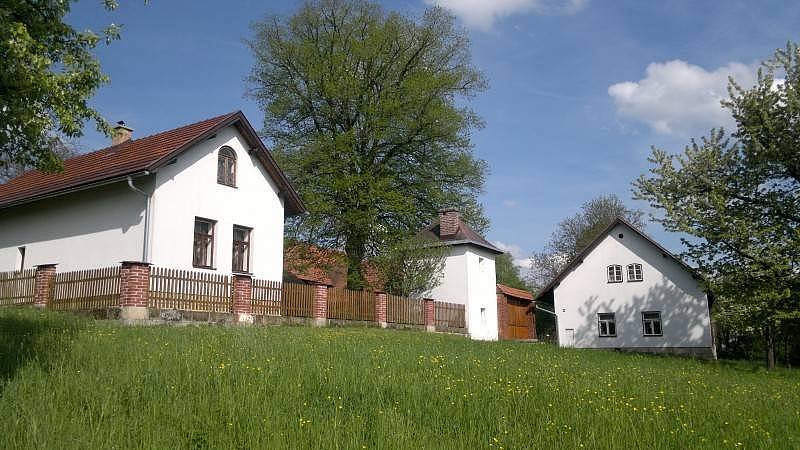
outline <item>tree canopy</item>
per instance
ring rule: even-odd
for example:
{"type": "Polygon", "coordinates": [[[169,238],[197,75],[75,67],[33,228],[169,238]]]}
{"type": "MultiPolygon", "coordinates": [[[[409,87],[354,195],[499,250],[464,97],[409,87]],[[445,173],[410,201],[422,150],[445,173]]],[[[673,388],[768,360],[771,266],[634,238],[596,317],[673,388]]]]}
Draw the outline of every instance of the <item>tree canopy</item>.
{"type": "MultiPolygon", "coordinates": [[[[0,3],[0,110],[0,170],[8,170],[8,166],[40,169],[46,171],[58,171],[61,167],[61,139],[81,137],[84,124],[89,120],[94,120],[100,130],[110,134],[110,128],[97,111],[88,105],[88,100],[108,79],[91,51],[103,40],[109,42],[119,37],[119,26],[112,24],[98,34],[89,30],[80,32],[64,21],[73,1],[48,1],[12,0],[0,3]]],[[[103,0],[105,9],[114,10],[118,4],[113,0],[103,0]]]]}
{"type": "Polygon", "coordinates": [[[643,211],[628,208],[616,195],[612,194],[597,197],[583,204],[580,212],[561,221],[542,250],[531,255],[532,266],[527,278],[530,285],[536,290],[543,288],[560,273],[563,268],[588,245],[605,228],[618,218],[623,218],[639,229],[644,229],[645,224],[643,211]]]}
{"type": "Polygon", "coordinates": [[[654,167],[634,182],[634,194],[664,214],[656,219],[668,230],[687,233],[698,239],[684,241],[685,255],[708,276],[710,286],[716,294],[734,301],[739,315],[764,331],[768,343],[770,367],[774,365],[771,349],[775,330],[784,321],[800,317],[800,181],[800,52],[796,44],[790,42],[785,49],[780,49],[759,69],[756,86],[745,88],[730,79],[729,98],[722,105],[731,111],[736,128],[732,135],[716,129],[699,140],[692,140],[681,155],[674,155],[654,147],[649,159],[654,167]]]}
{"type": "Polygon", "coordinates": [[[291,221],[286,228],[293,237],[344,250],[348,258],[348,286],[355,289],[364,285],[360,262],[409,237],[434,218],[442,207],[457,207],[468,222],[480,232],[489,226],[477,198],[483,187],[487,164],[472,155],[470,135],[482,122],[463,102],[486,87],[484,76],[472,65],[466,32],[455,27],[453,17],[440,8],[427,9],[419,19],[384,11],[378,4],[360,0],[320,0],[306,2],[292,17],[271,17],[254,25],[255,37],[249,42],[256,60],[250,79],[250,91],[265,113],[263,135],[273,143],[275,156],[304,199],[310,213],[291,221]]]}
{"type": "Polygon", "coordinates": [[[529,290],[527,283],[523,280],[518,267],[514,265],[512,255],[508,253],[504,253],[497,256],[495,260],[495,265],[496,279],[497,283],[520,289],[529,290]]]}

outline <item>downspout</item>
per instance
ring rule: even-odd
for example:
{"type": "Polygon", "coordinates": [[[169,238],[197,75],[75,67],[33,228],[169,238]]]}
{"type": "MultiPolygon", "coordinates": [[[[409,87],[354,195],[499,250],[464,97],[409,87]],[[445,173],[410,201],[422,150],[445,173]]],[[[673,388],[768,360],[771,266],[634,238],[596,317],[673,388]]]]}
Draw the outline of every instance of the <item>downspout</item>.
{"type": "MultiPolygon", "coordinates": [[[[135,192],[145,196],[146,200],[144,231],[142,255],[142,262],[149,262],[148,259],[149,229],[151,202],[151,195],[134,185],[133,182],[132,176],[127,176],[127,182],[130,189],[135,192]]],[[[144,171],[145,176],[151,173],[148,171],[144,171]]]]}

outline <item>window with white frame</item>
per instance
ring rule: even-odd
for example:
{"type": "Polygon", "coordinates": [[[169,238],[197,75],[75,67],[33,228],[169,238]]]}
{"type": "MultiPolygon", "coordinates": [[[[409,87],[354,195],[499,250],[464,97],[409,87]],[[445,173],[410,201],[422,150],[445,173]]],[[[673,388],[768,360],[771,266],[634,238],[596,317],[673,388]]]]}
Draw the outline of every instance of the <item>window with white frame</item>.
{"type": "Polygon", "coordinates": [[[638,263],[632,263],[627,266],[628,277],[628,281],[630,282],[643,281],[642,265],[638,263]]]}
{"type": "Polygon", "coordinates": [[[618,283],[623,281],[623,274],[621,265],[610,265],[607,267],[608,283],[618,283]]]}
{"type": "Polygon", "coordinates": [[[662,336],[662,323],[660,313],[660,311],[650,311],[642,313],[643,331],[643,336],[662,336]]]}
{"type": "Polygon", "coordinates": [[[199,218],[195,218],[194,229],[193,260],[193,266],[201,268],[213,268],[214,236],[215,221],[209,219],[199,218]]]}
{"type": "Polygon", "coordinates": [[[600,337],[616,337],[615,313],[598,313],[598,331],[600,337]]]}

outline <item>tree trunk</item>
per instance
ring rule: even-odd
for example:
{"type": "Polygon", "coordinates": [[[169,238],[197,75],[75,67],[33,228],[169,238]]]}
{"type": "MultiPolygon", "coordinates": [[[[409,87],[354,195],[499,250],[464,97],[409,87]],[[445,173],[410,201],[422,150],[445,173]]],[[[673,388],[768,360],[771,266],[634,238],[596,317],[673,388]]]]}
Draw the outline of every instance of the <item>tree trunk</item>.
{"type": "Polygon", "coordinates": [[[769,324],[766,329],[766,352],[767,366],[768,370],[773,370],[775,367],[775,344],[774,329],[772,324],[769,324]]]}
{"type": "Polygon", "coordinates": [[[362,263],[364,258],[366,245],[365,240],[355,236],[349,236],[345,245],[345,250],[348,265],[347,272],[347,288],[353,290],[363,290],[365,286],[365,282],[362,271],[362,263]]]}

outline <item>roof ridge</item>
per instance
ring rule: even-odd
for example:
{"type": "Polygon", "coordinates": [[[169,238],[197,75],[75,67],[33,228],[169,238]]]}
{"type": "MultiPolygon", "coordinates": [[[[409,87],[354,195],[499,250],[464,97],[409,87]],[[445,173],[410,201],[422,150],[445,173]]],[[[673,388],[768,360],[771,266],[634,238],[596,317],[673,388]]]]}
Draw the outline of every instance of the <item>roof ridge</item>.
{"type": "Polygon", "coordinates": [[[77,155],[63,160],[64,163],[80,158],[92,155],[118,147],[125,146],[131,143],[156,137],[168,133],[174,132],[181,129],[197,125],[206,122],[220,120],[234,115],[241,110],[237,110],[232,112],[204,119],[185,124],[166,130],[122,142],[118,144],[112,145],[88,152],[77,155]]]}

